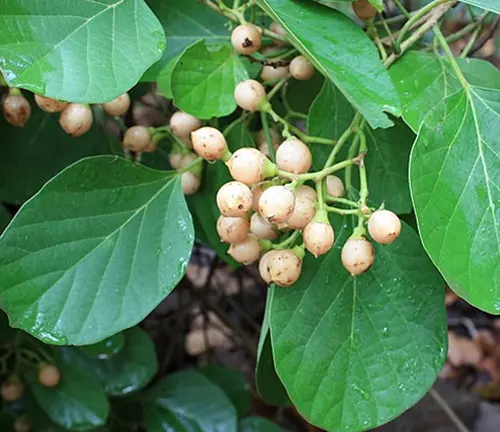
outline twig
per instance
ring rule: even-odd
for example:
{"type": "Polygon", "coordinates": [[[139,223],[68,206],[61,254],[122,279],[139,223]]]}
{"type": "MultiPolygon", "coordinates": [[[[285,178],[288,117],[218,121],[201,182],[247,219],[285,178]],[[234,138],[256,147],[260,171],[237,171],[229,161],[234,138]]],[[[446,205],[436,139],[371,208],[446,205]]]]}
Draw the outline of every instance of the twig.
{"type": "Polygon", "coordinates": [[[449,405],[434,388],[429,389],[429,393],[433,399],[434,399],[447,415],[454,424],[459,432],[471,432],[464,424],[462,421],[455,413],[449,405]]]}
{"type": "Polygon", "coordinates": [[[500,23],[500,15],[496,15],[494,19],[487,32],[480,38],[479,39],[474,47],[470,50],[469,55],[470,56],[471,56],[478,52],[486,43],[486,42],[492,38],[500,23]]]}

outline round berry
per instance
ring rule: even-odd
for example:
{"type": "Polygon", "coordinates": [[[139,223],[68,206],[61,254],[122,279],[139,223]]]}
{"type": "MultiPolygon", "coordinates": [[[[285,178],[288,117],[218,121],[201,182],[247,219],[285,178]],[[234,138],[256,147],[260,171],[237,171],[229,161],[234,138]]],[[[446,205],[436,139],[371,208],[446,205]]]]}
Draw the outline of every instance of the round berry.
{"type": "Polygon", "coordinates": [[[367,0],[358,0],[351,4],[355,13],[360,19],[365,20],[370,20],[374,18],[377,12],[376,8],[367,0]]]}
{"type": "Polygon", "coordinates": [[[238,26],[232,31],[231,38],[231,42],[234,48],[237,52],[241,54],[248,55],[252,54],[260,49],[262,42],[262,37],[261,32],[255,25],[251,24],[243,24],[238,26]]]}
{"type": "Polygon", "coordinates": [[[158,141],[156,140],[151,140],[150,144],[143,150],[143,153],[154,153],[158,147],[158,141]]]}
{"type": "Polygon", "coordinates": [[[91,108],[86,104],[69,103],[60,114],[59,123],[63,130],[69,135],[73,137],[78,137],[86,133],[91,127],[93,123],[93,116],[91,108]]]}
{"type": "Polygon", "coordinates": [[[312,221],[304,228],[303,235],[304,243],[307,249],[316,257],[326,253],[331,249],[334,243],[334,231],[331,224],[317,221],[312,221]]]}
{"type": "Polygon", "coordinates": [[[32,425],[27,419],[23,418],[19,418],[17,419],[16,419],[13,425],[14,432],[30,432],[32,429],[32,425]]]}
{"type": "Polygon", "coordinates": [[[366,239],[360,238],[362,239],[348,239],[344,245],[341,252],[341,258],[344,268],[354,276],[364,272],[373,264],[375,257],[375,251],[371,242],[366,239]]]}
{"type": "MultiPolygon", "coordinates": [[[[270,157],[269,148],[268,143],[263,130],[259,130],[255,135],[255,141],[260,152],[264,154],[266,157],[270,157]]],[[[269,129],[271,141],[274,149],[276,151],[282,140],[278,134],[274,129],[269,129]]]]}
{"type": "Polygon", "coordinates": [[[267,270],[268,270],[271,282],[272,282],[279,286],[284,287],[291,285],[299,279],[302,267],[302,259],[297,256],[293,250],[279,250],[270,256],[267,262],[267,270]]]}
{"type": "Polygon", "coordinates": [[[4,382],[1,387],[0,392],[3,399],[7,402],[13,402],[19,399],[23,395],[24,391],[24,384],[19,378],[15,377],[11,377],[4,382]]]}
{"type": "Polygon", "coordinates": [[[295,193],[295,206],[292,214],[285,222],[287,228],[298,229],[304,229],[313,218],[316,212],[316,206],[317,196],[315,190],[309,186],[305,185],[297,186],[295,193]]]}
{"type": "Polygon", "coordinates": [[[239,217],[226,217],[221,215],[217,222],[217,231],[221,240],[222,241],[228,243],[239,243],[245,240],[248,235],[249,231],[249,223],[247,219],[239,217]]]}
{"type": "Polygon", "coordinates": [[[283,142],[276,151],[276,165],[282,170],[296,174],[306,173],[312,167],[312,156],[308,147],[301,141],[295,138],[290,138],[283,142]]]}
{"type": "Polygon", "coordinates": [[[267,285],[271,283],[271,276],[269,270],[269,262],[272,257],[277,253],[280,251],[275,250],[271,250],[267,252],[261,257],[261,258],[259,262],[259,272],[261,277],[267,285]]]}
{"type": "Polygon", "coordinates": [[[193,144],[193,148],[199,156],[209,161],[214,161],[219,159],[227,150],[227,142],[223,134],[218,129],[211,127],[203,127],[191,133],[191,140],[193,144]]]}
{"type": "Polygon", "coordinates": [[[191,195],[195,193],[199,190],[201,183],[201,178],[197,175],[191,172],[187,171],[181,174],[181,182],[184,195],[191,195]]]}
{"type": "Polygon", "coordinates": [[[14,126],[19,127],[24,126],[29,119],[31,115],[31,107],[28,101],[24,96],[15,94],[17,95],[8,95],[3,99],[2,108],[3,114],[7,122],[14,126]]]}
{"type": "Polygon", "coordinates": [[[183,159],[183,155],[181,153],[177,152],[171,151],[168,156],[168,160],[171,167],[176,170],[181,168],[181,164],[183,159]]]}
{"type": "Polygon", "coordinates": [[[242,217],[251,209],[252,203],[252,194],[248,186],[240,182],[235,181],[224,184],[218,191],[216,199],[218,207],[222,215],[228,217],[242,217]]]}
{"type": "Polygon", "coordinates": [[[137,152],[142,152],[146,150],[151,143],[152,139],[152,135],[150,131],[147,127],[143,126],[134,126],[126,130],[123,140],[124,147],[132,151],[137,152]]]}
{"type": "Polygon", "coordinates": [[[315,70],[311,63],[303,56],[301,55],[296,57],[291,61],[290,66],[290,73],[292,77],[298,80],[309,80],[314,74],[315,70]]]}
{"type": "Polygon", "coordinates": [[[259,210],[259,201],[262,194],[264,190],[262,186],[263,185],[257,185],[251,188],[252,195],[252,209],[256,212],[260,211],[259,210]]]}
{"type": "Polygon", "coordinates": [[[228,250],[228,254],[234,259],[238,262],[247,265],[251,264],[259,259],[260,253],[260,247],[258,239],[252,235],[248,235],[246,239],[243,241],[235,244],[231,244],[228,250]]]}
{"type": "Polygon", "coordinates": [[[183,138],[189,138],[190,134],[201,127],[201,120],[194,116],[183,111],[176,111],[170,119],[170,126],[173,133],[177,136],[183,138]]]}
{"type": "Polygon", "coordinates": [[[68,104],[67,102],[63,102],[58,100],[43,96],[36,94],[35,93],[34,97],[37,104],[39,108],[46,112],[51,113],[61,112],[68,104]]]}
{"type": "Polygon", "coordinates": [[[295,202],[295,195],[291,190],[284,186],[271,186],[262,193],[259,202],[259,211],[263,218],[272,223],[281,223],[287,221],[293,213],[295,202]]]}
{"type": "Polygon", "coordinates": [[[234,95],[236,102],[241,108],[252,112],[260,109],[262,102],[266,100],[266,92],[262,84],[257,81],[253,80],[246,80],[239,83],[235,88],[234,95]]]}
{"type": "Polygon", "coordinates": [[[38,380],[43,386],[51,388],[55,387],[59,384],[61,379],[61,375],[59,370],[55,365],[44,364],[39,367],[38,374],[38,380]]]}
{"type": "Polygon", "coordinates": [[[257,149],[248,147],[250,148],[242,148],[233,153],[229,160],[226,163],[229,169],[231,176],[236,180],[249,185],[257,183],[268,177],[268,167],[274,165],[257,149]]]}
{"type": "Polygon", "coordinates": [[[267,81],[278,80],[286,77],[289,75],[290,71],[288,66],[280,66],[264,65],[261,71],[260,77],[262,81],[267,81]]]}
{"type": "Polygon", "coordinates": [[[383,244],[390,244],[400,235],[401,229],[401,222],[396,214],[388,210],[377,210],[370,216],[368,223],[368,230],[372,238],[377,242],[383,244]]]}
{"type": "Polygon", "coordinates": [[[328,175],[326,178],[326,184],[327,194],[332,197],[339,198],[343,196],[345,192],[344,185],[342,181],[339,177],[332,175],[328,175]]]}
{"type": "Polygon", "coordinates": [[[127,113],[129,109],[130,105],[130,97],[128,93],[123,93],[123,94],[112,100],[103,104],[103,108],[106,113],[112,116],[121,116],[127,113]]]}
{"type": "Polygon", "coordinates": [[[180,161],[180,165],[179,168],[184,168],[191,164],[198,159],[197,155],[191,152],[187,153],[188,154],[183,155],[180,161]]]}
{"type": "Polygon", "coordinates": [[[275,226],[267,221],[268,220],[263,219],[259,213],[255,213],[251,216],[250,225],[250,232],[260,239],[267,240],[273,240],[278,237],[278,233],[275,226]]]}
{"type": "MultiPolygon", "coordinates": [[[[272,32],[276,34],[285,38],[287,37],[287,32],[284,27],[280,24],[276,22],[272,22],[269,28],[272,32]]],[[[286,41],[277,40],[274,40],[274,44],[280,46],[288,45],[286,41]]]]}

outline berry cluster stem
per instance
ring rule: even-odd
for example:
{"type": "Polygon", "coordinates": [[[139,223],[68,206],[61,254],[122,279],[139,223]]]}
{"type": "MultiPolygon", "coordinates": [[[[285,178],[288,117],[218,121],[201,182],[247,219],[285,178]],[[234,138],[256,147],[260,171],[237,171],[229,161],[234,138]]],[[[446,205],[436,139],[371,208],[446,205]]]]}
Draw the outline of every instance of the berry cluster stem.
{"type": "Polygon", "coordinates": [[[276,162],[275,152],[273,143],[269,127],[269,124],[266,112],[262,112],[260,113],[262,126],[267,144],[268,151],[272,162],[276,162]]]}
{"type": "Polygon", "coordinates": [[[345,168],[354,164],[353,159],[348,159],[338,163],[329,167],[316,172],[301,174],[296,174],[289,172],[281,170],[277,170],[277,175],[284,178],[294,181],[298,180],[299,181],[313,180],[318,181],[322,179],[328,175],[341,170],[345,168]]]}

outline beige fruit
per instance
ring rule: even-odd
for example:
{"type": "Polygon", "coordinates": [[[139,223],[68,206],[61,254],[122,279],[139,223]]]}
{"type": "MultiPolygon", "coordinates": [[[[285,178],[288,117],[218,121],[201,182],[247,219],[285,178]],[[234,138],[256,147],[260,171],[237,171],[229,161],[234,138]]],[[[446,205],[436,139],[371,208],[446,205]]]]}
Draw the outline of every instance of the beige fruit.
{"type": "Polygon", "coordinates": [[[376,210],[371,216],[368,221],[368,230],[372,238],[377,242],[383,244],[390,244],[400,235],[401,229],[401,222],[396,214],[388,210],[376,210]]]}
{"type": "Polygon", "coordinates": [[[265,240],[273,240],[278,237],[278,233],[276,227],[263,218],[261,216],[259,213],[255,213],[251,216],[250,225],[250,232],[258,238],[265,240]]]}
{"type": "Polygon", "coordinates": [[[261,32],[255,25],[251,24],[243,24],[238,26],[232,31],[231,38],[231,42],[234,48],[237,52],[241,54],[248,55],[252,54],[260,49],[262,42],[262,37],[261,32]]]}
{"type": "Polygon", "coordinates": [[[103,108],[105,112],[112,116],[121,116],[127,113],[130,107],[130,97],[128,93],[123,93],[123,94],[112,100],[103,104],[103,108]]]}
{"type": "Polygon", "coordinates": [[[2,110],[5,120],[12,125],[18,127],[22,127],[26,124],[29,119],[31,115],[31,107],[28,101],[24,96],[15,94],[16,95],[8,95],[3,99],[2,104],[2,110]]]}
{"type": "Polygon", "coordinates": [[[169,123],[172,131],[175,135],[181,138],[189,139],[190,134],[201,127],[201,120],[194,116],[183,111],[176,111],[172,116],[169,123]]]}
{"type": "Polygon", "coordinates": [[[142,152],[146,150],[151,143],[152,139],[152,135],[150,131],[147,127],[143,126],[134,126],[126,130],[123,140],[124,147],[132,151],[137,152],[142,152]]]}
{"type": "Polygon", "coordinates": [[[240,217],[226,217],[221,215],[218,220],[216,228],[220,238],[222,242],[231,243],[238,243],[244,241],[248,235],[249,231],[250,224],[247,219],[240,217]]]}
{"type": "Polygon", "coordinates": [[[222,215],[228,217],[242,217],[251,209],[252,203],[252,194],[248,186],[240,182],[235,181],[224,184],[218,191],[216,199],[218,207],[222,215]]]}
{"type": "Polygon", "coordinates": [[[312,167],[312,155],[308,147],[301,141],[295,138],[291,138],[284,141],[279,147],[276,152],[276,163],[279,169],[296,174],[306,173],[312,167]]]}
{"type": "Polygon", "coordinates": [[[263,102],[267,100],[266,96],[266,92],[262,84],[257,81],[251,79],[240,82],[236,87],[234,92],[234,96],[237,103],[241,108],[252,112],[260,110],[262,107],[263,102]]]}
{"type": "Polygon", "coordinates": [[[344,195],[345,191],[344,185],[342,181],[339,177],[332,175],[328,175],[326,178],[326,185],[327,193],[328,195],[333,197],[338,198],[342,197],[344,195]]]}
{"type": "Polygon", "coordinates": [[[36,94],[34,96],[36,102],[40,109],[46,112],[51,113],[61,112],[68,104],[67,102],[63,102],[58,100],[43,96],[36,94]]]}
{"type": "Polygon", "coordinates": [[[193,148],[198,155],[208,161],[214,161],[219,159],[228,151],[227,142],[223,134],[218,129],[211,127],[202,127],[191,133],[191,139],[193,146],[193,148]]]}
{"type": "Polygon", "coordinates": [[[290,66],[290,73],[292,77],[298,80],[309,80],[314,74],[315,70],[311,63],[303,56],[301,55],[296,57],[291,61],[290,66]]]}
{"type": "Polygon", "coordinates": [[[295,204],[295,195],[291,190],[284,186],[271,186],[263,192],[259,200],[259,212],[263,218],[272,223],[281,223],[287,221],[293,213],[295,204]]]}
{"type": "Polygon", "coordinates": [[[341,256],[342,263],[346,270],[354,276],[365,272],[373,263],[375,259],[375,251],[371,242],[366,239],[348,239],[342,249],[341,256]]]}
{"type": "Polygon", "coordinates": [[[259,259],[260,253],[260,247],[258,239],[252,235],[248,235],[246,239],[243,241],[235,244],[231,244],[228,250],[228,254],[234,259],[238,262],[247,265],[251,264],[259,259]]]}

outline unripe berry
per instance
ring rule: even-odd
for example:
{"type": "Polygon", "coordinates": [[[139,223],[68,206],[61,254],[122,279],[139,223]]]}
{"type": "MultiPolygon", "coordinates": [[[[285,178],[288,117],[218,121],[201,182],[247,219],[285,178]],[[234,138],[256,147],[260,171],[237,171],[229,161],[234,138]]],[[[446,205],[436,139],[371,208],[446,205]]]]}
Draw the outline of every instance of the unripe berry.
{"type": "Polygon", "coordinates": [[[189,171],[187,171],[181,174],[181,182],[184,195],[191,195],[195,193],[199,190],[201,183],[201,178],[197,175],[189,171]]]}
{"type": "Polygon", "coordinates": [[[262,42],[262,36],[260,31],[255,25],[251,24],[243,24],[238,26],[232,31],[231,38],[231,42],[235,50],[240,54],[249,55],[259,50],[261,46],[262,42]]]}
{"type": "Polygon", "coordinates": [[[342,249],[341,254],[341,258],[344,268],[354,276],[364,272],[373,264],[375,257],[375,251],[371,242],[364,238],[354,239],[352,238],[347,240],[342,249]]]}
{"type": "Polygon", "coordinates": [[[78,137],[86,133],[91,127],[93,123],[93,116],[91,108],[88,105],[75,103],[68,104],[60,114],[59,123],[63,130],[69,135],[73,137],[78,137]]]}
{"type": "Polygon", "coordinates": [[[238,262],[247,265],[251,264],[256,261],[257,261],[260,255],[260,246],[257,238],[249,234],[244,241],[231,245],[228,250],[228,254],[234,259],[238,262]]]}
{"type": "Polygon", "coordinates": [[[284,78],[288,76],[290,71],[288,66],[279,66],[275,67],[270,65],[264,65],[261,71],[260,77],[262,81],[266,81],[277,80],[284,78]]]}
{"type": "Polygon", "coordinates": [[[332,175],[328,175],[326,178],[326,184],[327,194],[330,196],[334,197],[339,198],[343,196],[345,192],[344,185],[342,181],[339,177],[332,175]]]}
{"type": "Polygon", "coordinates": [[[103,108],[105,112],[112,116],[121,116],[127,113],[129,109],[130,105],[130,97],[128,93],[123,93],[123,94],[112,100],[103,104],[103,108]]]}
{"type": "Polygon", "coordinates": [[[284,186],[272,186],[263,192],[259,201],[259,211],[263,218],[272,223],[281,223],[287,221],[293,213],[295,202],[295,195],[291,190],[284,186]]]}
{"type": "Polygon", "coordinates": [[[240,182],[235,181],[224,184],[218,191],[216,199],[218,207],[222,215],[228,217],[242,217],[251,209],[252,203],[252,194],[248,186],[240,182]]]}
{"type": "Polygon", "coordinates": [[[228,243],[239,243],[245,240],[248,235],[249,231],[249,224],[248,220],[240,217],[226,217],[221,215],[218,219],[217,224],[217,231],[221,240],[222,241],[228,243]]]}
{"type": "Polygon", "coordinates": [[[29,432],[32,430],[32,426],[30,422],[27,419],[23,418],[20,418],[16,419],[13,425],[14,432],[29,432]]]}
{"type": "Polygon", "coordinates": [[[261,278],[268,284],[272,283],[271,282],[271,275],[269,271],[269,262],[272,257],[277,253],[279,253],[279,251],[275,250],[271,250],[267,252],[261,257],[261,258],[259,262],[259,271],[261,278]]]}
{"type": "Polygon", "coordinates": [[[332,226],[328,223],[316,221],[312,220],[304,229],[303,234],[304,243],[307,249],[316,257],[329,251],[332,247],[334,243],[334,232],[332,226]]]}
{"type": "Polygon", "coordinates": [[[1,387],[0,392],[3,399],[7,402],[13,402],[19,399],[23,395],[24,391],[24,383],[20,379],[15,377],[11,377],[4,382],[1,387]]]}
{"type": "Polygon", "coordinates": [[[2,104],[2,108],[3,114],[7,122],[14,126],[19,127],[24,126],[29,119],[31,115],[31,107],[27,99],[20,94],[12,94],[6,96],[3,100],[2,104]]]}
{"type": "Polygon", "coordinates": [[[176,170],[181,168],[181,164],[183,159],[183,155],[181,153],[177,152],[171,151],[168,156],[168,160],[171,167],[176,170]]]}
{"type": "Polygon", "coordinates": [[[249,79],[241,82],[235,87],[234,95],[236,102],[241,108],[252,112],[258,110],[262,109],[262,104],[267,100],[266,96],[266,92],[262,84],[257,81],[249,79]]]}
{"type": "Polygon", "coordinates": [[[301,55],[296,57],[291,61],[290,66],[290,73],[292,77],[298,80],[309,80],[314,74],[315,70],[311,63],[303,56],[301,55]]]}
{"type": "Polygon", "coordinates": [[[148,128],[144,126],[134,126],[126,130],[123,140],[124,147],[135,152],[143,152],[151,143],[152,139],[152,135],[148,128]]]}
{"type": "Polygon", "coordinates": [[[374,18],[377,12],[376,8],[367,0],[358,0],[351,4],[355,13],[360,19],[365,20],[370,20],[374,18]]]}
{"type": "Polygon", "coordinates": [[[257,183],[268,177],[274,175],[276,171],[275,165],[263,154],[257,149],[248,147],[239,149],[235,152],[232,155],[226,163],[233,179],[249,185],[257,183]]]}
{"type": "Polygon", "coordinates": [[[272,240],[277,238],[278,236],[277,230],[275,226],[267,221],[268,220],[263,219],[259,213],[255,213],[251,216],[250,225],[250,232],[260,239],[267,240],[272,240]]]}
{"type": "Polygon", "coordinates": [[[401,229],[401,222],[396,214],[388,210],[376,210],[371,216],[368,221],[368,230],[372,238],[377,242],[383,244],[390,244],[400,235],[401,229]]]}
{"type": "Polygon", "coordinates": [[[267,262],[267,270],[268,270],[271,282],[272,282],[279,286],[284,287],[291,285],[299,279],[302,267],[302,259],[298,257],[294,251],[290,250],[280,250],[276,253],[271,255],[267,262]]]}
{"type": "Polygon", "coordinates": [[[295,138],[290,138],[283,142],[276,151],[276,165],[282,170],[296,174],[306,173],[312,167],[312,156],[308,147],[301,141],[295,138]]]}
{"type": "Polygon", "coordinates": [[[61,375],[59,370],[55,365],[44,364],[39,367],[38,374],[38,380],[43,386],[51,388],[55,387],[59,384],[61,379],[61,375]]]}
{"type": "Polygon", "coordinates": [[[214,161],[219,159],[227,150],[227,143],[225,138],[221,132],[217,129],[212,127],[203,127],[191,133],[191,140],[193,144],[193,148],[198,155],[208,161],[214,161]]]}
{"type": "Polygon", "coordinates": [[[263,189],[262,185],[257,185],[251,188],[252,195],[252,209],[256,212],[260,211],[259,210],[259,201],[262,194],[264,190],[263,189]]]}
{"type": "Polygon", "coordinates": [[[36,94],[35,93],[34,97],[37,104],[39,108],[46,112],[51,113],[61,112],[68,104],[67,102],[63,102],[58,100],[43,96],[36,94]]]}
{"type": "Polygon", "coordinates": [[[189,138],[190,134],[201,127],[201,120],[194,116],[183,111],[176,111],[172,116],[169,123],[172,131],[176,136],[183,138],[189,138]]]}
{"type": "Polygon", "coordinates": [[[304,229],[313,218],[316,212],[316,207],[317,195],[314,189],[306,185],[297,186],[295,193],[295,206],[292,215],[286,220],[285,224],[287,228],[300,229],[304,229]]]}
{"type": "MultiPolygon", "coordinates": [[[[280,24],[276,22],[272,22],[269,28],[272,32],[277,34],[280,36],[285,37],[287,36],[287,32],[284,27],[280,24]]],[[[274,44],[280,46],[288,45],[286,41],[274,40],[274,44]]]]}

